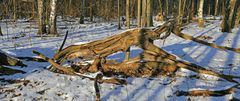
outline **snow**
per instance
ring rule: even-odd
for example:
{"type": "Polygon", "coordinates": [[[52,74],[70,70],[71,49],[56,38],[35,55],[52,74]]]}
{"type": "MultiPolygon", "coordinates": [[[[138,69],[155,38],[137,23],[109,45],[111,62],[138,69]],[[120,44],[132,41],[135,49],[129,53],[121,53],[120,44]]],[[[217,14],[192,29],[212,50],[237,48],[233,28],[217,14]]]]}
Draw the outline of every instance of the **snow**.
{"type": "MultiPolygon", "coordinates": [[[[23,57],[25,56],[32,57],[36,56],[31,52],[34,50],[38,51],[49,57],[53,57],[54,53],[56,53],[62,42],[66,31],[69,30],[69,35],[65,45],[65,47],[72,45],[77,45],[96,40],[98,40],[126,31],[124,26],[122,30],[117,30],[117,22],[107,23],[100,22],[96,23],[87,22],[86,24],[79,24],[72,18],[62,19],[58,17],[58,32],[61,34],[60,37],[36,37],[37,29],[37,21],[27,22],[24,20],[19,20],[15,23],[5,20],[1,22],[2,31],[5,35],[0,38],[0,49],[5,52],[14,56],[23,57]]],[[[219,90],[231,87],[234,84],[213,76],[205,75],[198,75],[198,74],[185,69],[181,69],[176,74],[177,76],[173,78],[163,76],[155,78],[131,78],[133,77],[126,78],[129,84],[127,85],[100,84],[101,97],[103,101],[165,101],[182,101],[189,100],[200,101],[204,100],[209,101],[225,101],[230,99],[231,97],[240,98],[240,90],[237,88],[235,93],[220,97],[187,97],[183,96],[179,97],[174,94],[178,90],[189,91],[195,89],[202,89],[219,90]],[[195,75],[198,77],[193,77],[195,75]]],[[[30,80],[30,84],[24,85],[22,83],[16,84],[6,84],[0,80],[0,100],[24,100],[28,101],[35,100],[41,100],[60,101],[64,100],[71,101],[75,101],[84,100],[91,101],[95,100],[94,82],[87,79],[83,79],[79,77],[54,73],[47,70],[46,68],[50,63],[42,62],[22,61],[29,66],[24,68],[16,67],[10,67],[28,72],[24,74],[18,74],[7,76],[0,76],[0,78],[9,79],[13,79],[30,80]],[[14,92],[6,92],[6,90],[10,90],[14,88],[14,92]]],[[[172,34],[165,40],[164,45],[162,40],[155,40],[154,44],[179,57],[180,60],[188,61],[208,68],[209,69],[226,74],[239,75],[240,59],[240,54],[229,51],[224,51],[216,49],[193,42],[184,40],[172,34]]],[[[212,42],[221,45],[232,47],[240,47],[240,28],[236,28],[232,30],[232,33],[224,33],[220,32],[220,20],[212,20],[205,23],[206,27],[204,28],[199,28],[196,22],[194,22],[186,26],[183,32],[196,37],[202,35],[210,36],[213,39],[207,39],[204,41],[212,42]]],[[[115,59],[120,62],[124,59],[124,55],[121,51],[108,57],[110,59],[115,59]]],[[[134,57],[143,51],[136,47],[132,47],[130,56],[134,57]]],[[[88,74],[86,75],[94,77],[97,74],[88,74]]],[[[158,25],[162,23],[155,22],[154,25],[158,25]]]]}

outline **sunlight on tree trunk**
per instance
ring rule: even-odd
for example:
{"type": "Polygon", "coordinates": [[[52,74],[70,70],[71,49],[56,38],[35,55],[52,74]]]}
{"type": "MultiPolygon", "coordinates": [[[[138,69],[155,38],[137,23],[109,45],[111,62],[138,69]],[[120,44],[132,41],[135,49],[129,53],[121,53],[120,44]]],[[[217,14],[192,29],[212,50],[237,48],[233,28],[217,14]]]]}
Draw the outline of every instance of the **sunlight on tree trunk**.
{"type": "Polygon", "coordinates": [[[141,0],[138,0],[138,15],[137,19],[138,23],[138,28],[142,27],[141,26],[141,7],[142,9],[141,3],[142,5],[141,0]]]}
{"type": "Polygon", "coordinates": [[[199,4],[200,2],[199,6],[198,11],[198,23],[199,27],[204,27],[203,13],[203,10],[204,0],[200,0],[199,4]]]}
{"type": "Polygon", "coordinates": [[[56,15],[57,17],[56,13],[56,9],[57,5],[55,4],[57,4],[57,0],[51,0],[51,9],[49,23],[49,32],[47,33],[55,35],[59,34],[57,33],[56,22],[56,15]]]}
{"type": "Polygon", "coordinates": [[[36,34],[40,35],[44,34],[48,31],[46,31],[45,16],[44,11],[45,13],[45,0],[38,0],[38,33],[36,34]]]}
{"type": "Polygon", "coordinates": [[[130,7],[129,8],[130,5],[130,0],[126,0],[126,25],[127,29],[130,29],[130,11],[129,13],[130,7]]]}

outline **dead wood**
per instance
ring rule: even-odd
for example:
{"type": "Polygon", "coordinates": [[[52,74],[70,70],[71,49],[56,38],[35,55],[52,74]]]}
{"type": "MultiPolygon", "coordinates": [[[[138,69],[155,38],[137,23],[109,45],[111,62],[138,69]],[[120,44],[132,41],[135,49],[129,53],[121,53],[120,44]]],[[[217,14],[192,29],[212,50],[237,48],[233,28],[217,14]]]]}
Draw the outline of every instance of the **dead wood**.
{"type": "Polygon", "coordinates": [[[175,94],[178,96],[225,96],[225,95],[233,93],[234,89],[233,88],[229,89],[216,91],[204,90],[200,90],[186,91],[179,91],[175,94]]]}
{"type": "Polygon", "coordinates": [[[34,57],[17,57],[15,58],[27,61],[31,61],[42,62],[48,62],[40,58],[34,57]]]}
{"type": "Polygon", "coordinates": [[[173,29],[173,34],[175,34],[175,35],[187,40],[190,40],[201,44],[209,46],[215,48],[223,50],[229,50],[235,52],[240,53],[240,48],[235,48],[224,46],[220,46],[213,43],[206,42],[200,39],[196,38],[194,38],[194,37],[181,32],[175,29],[174,31],[173,29]]]}
{"type": "MultiPolygon", "coordinates": [[[[86,78],[91,80],[95,80],[95,78],[92,78],[87,76],[81,75],[77,73],[72,69],[70,68],[64,67],[56,63],[51,59],[36,51],[33,51],[34,54],[36,54],[43,59],[47,61],[55,68],[62,71],[64,73],[68,75],[78,76],[82,78],[86,78]]],[[[111,79],[102,79],[97,81],[100,83],[104,83],[117,84],[121,85],[123,84],[127,84],[127,81],[121,79],[113,78],[111,79]]]]}
{"type": "MultiPolygon", "coordinates": [[[[123,51],[126,52],[129,48],[131,46],[136,46],[140,47],[144,49],[153,49],[153,51],[157,52],[161,52],[160,54],[164,55],[168,55],[171,56],[168,53],[159,48],[154,45],[153,44],[150,40],[154,40],[159,38],[161,33],[162,33],[168,30],[166,26],[168,26],[169,22],[168,22],[161,26],[158,26],[157,30],[145,29],[135,28],[137,29],[129,30],[127,31],[117,35],[101,40],[95,41],[85,44],[78,45],[74,45],[70,46],[55,54],[54,58],[53,59],[58,61],[60,63],[67,59],[79,58],[80,56],[81,58],[88,57],[93,57],[97,56],[101,57],[105,57],[119,51],[123,51]]],[[[169,57],[172,58],[177,58],[175,57],[169,57]]]]}
{"type": "Polygon", "coordinates": [[[97,81],[102,79],[103,77],[103,75],[101,74],[97,74],[96,78],[95,76],[94,86],[96,94],[96,101],[100,101],[101,100],[100,97],[100,91],[98,86],[98,82],[97,81]]]}
{"type": "Polygon", "coordinates": [[[62,50],[65,43],[68,35],[68,30],[65,35],[64,39],[58,51],[59,52],[62,50]]]}
{"type": "Polygon", "coordinates": [[[18,66],[25,67],[26,65],[22,63],[23,62],[15,58],[8,55],[7,54],[0,51],[0,65],[14,66],[18,66]]]}
{"type": "Polygon", "coordinates": [[[223,96],[234,93],[237,86],[239,86],[239,84],[235,85],[229,88],[221,90],[198,90],[184,91],[178,91],[174,93],[178,96],[205,96],[203,97],[210,96],[217,96],[215,97],[219,96],[223,96]]]}

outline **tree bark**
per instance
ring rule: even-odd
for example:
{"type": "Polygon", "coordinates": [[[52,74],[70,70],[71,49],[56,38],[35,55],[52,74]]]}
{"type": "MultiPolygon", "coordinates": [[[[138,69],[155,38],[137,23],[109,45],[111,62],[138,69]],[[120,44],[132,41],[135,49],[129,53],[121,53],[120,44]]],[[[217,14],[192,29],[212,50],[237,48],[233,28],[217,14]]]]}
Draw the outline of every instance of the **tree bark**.
{"type": "Polygon", "coordinates": [[[93,21],[93,0],[90,0],[90,12],[89,10],[90,14],[90,21],[93,21]]]}
{"type": "Polygon", "coordinates": [[[85,8],[84,10],[85,6],[85,0],[82,0],[81,9],[81,14],[79,23],[82,24],[84,24],[84,18],[85,14],[84,16],[85,12],[85,8]]]}
{"type": "Polygon", "coordinates": [[[153,0],[147,0],[147,13],[146,11],[147,15],[147,27],[153,26],[153,21],[152,17],[153,9],[153,0]]]}
{"type": "Polygon", "coordinates": [[[234,20],[235,16],[234,18],[235,13],[234,15],[235,11],[235,8],[237,7],[235,7],[237,0],[230,0],[230,9],[229,22],[229,29],[231,30],[234,26],[234,20]]]}
{"type": "Polygon", "coordinates": [[[45,13],[45,0],[38,0],[38,33],[36,34],[40,35],[45,34],[47,32],[46,29],[45,16],[44,11],[45,13]]]}
{"type": "Polygon", "coordinates": [[[1,28],[1,25],[0,27],[0,36],[4,36],[3,35],[1,28]]]}
{"type": "Polygon", "coordinates": [[[56,25],[56,20],[57,14],[56,16],[57,11],[56,13],[57,7],[56,9],[57,5],[57,0],[51,0],[51,9],[49,23],[49,30],[48,34],[58,35],[56,25]]]}
{"type": "Polygon", "coordinates": [[[16,7],[17,3],[16,5],[16,0],[13,0],[13,17],[14,23],[16,21],[17,17],[17,12],[16,7]]]}
{"type": "Polygon", "coordinates": [[[129,13],[130,9],[130,0],[126,0],[126,25],[127,29],[130,29],[130,11],[129,13]]]}
{"type": "Polygon", "coordinates": [[[240,24],[240,7],[238,7],[237,13],[238,11],[235,21],[235,28],[237,28],[240,24]]]}
{"type": "Polygon", "coordinates": [[[232,31],[228,28],[230,28],[229,25],[230,27],[229,23],[228,19],[229,21],[229,16],[230,6],[229,8],[230,4],[229,6],[229,1],[226,0],[224,3],[225,5],[224,4],[225,9],[224,7],[224,11],[223,15],[224,13],[223,17],[224,16],[221,23],[221,27],[222,27],[221,31],[224,32],[230,32],[232,31]]]}
{"type": "Polygon", "coordinates": [[[141,26],[141,8],[142,10],[141,1],[143,0],[138,0],[138,18],[137,16],[138,22],[138,28],[142,27],[141,26]]]}
{"type": "Polygon", "coordinates": [[[120,8],[120,0],[118,0],[118,29],[121,29],[120,16],[121,16],[120,13],[121,15],[120,8]]]}
{"type": "Polygon", "coordinates": [[[198,11],[198,21],[199,27],[204,27],[203,13],[203,10],[204,0],[200,0],[199,4],[200,2],[199,6],[198,11]]]}
{"type": "Polygon", "coordinates": [[[142,0],[142,22],[141,20],[142,25],[140,26],[144,27],[147,27],[147,16],[146,11],[147,9],[146,0],[142,0]]]}
{"type": "Polygon", "coordinates": [[[217,16],[218,14],[218,10],[219,0],[215,0],[215,10],[214,15],[217,16]]]}

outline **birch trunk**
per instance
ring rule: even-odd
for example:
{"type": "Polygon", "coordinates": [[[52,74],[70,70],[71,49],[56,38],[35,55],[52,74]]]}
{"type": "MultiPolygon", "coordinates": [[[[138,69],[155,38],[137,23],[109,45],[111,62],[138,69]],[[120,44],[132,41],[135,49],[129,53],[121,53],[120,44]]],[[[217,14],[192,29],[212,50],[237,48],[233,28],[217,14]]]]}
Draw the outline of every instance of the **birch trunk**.
{"type": "Polygon", "coordinates": [[[57,35],[58,33],[57,34],[56,21],[56,8],[57,0],[51,0],[51,9],[49,21],[49,30],[48,34],[50,34],[57,35]]]}
{"type": "Polygon", "coordinates": [[[200,0],[199,4],[200,2],[199,6],[198,11],[198,21],[199,27],[204,27],[203,13],[203,8],[204,0],[200,0]]]}
{"type": "Polygon", "coordinates": [[[41,35],[47,32],[46,30],[45,15],[44,13],[45,9],[45,0],[38,0],[38,33],[37,34],[41,35]]]}

